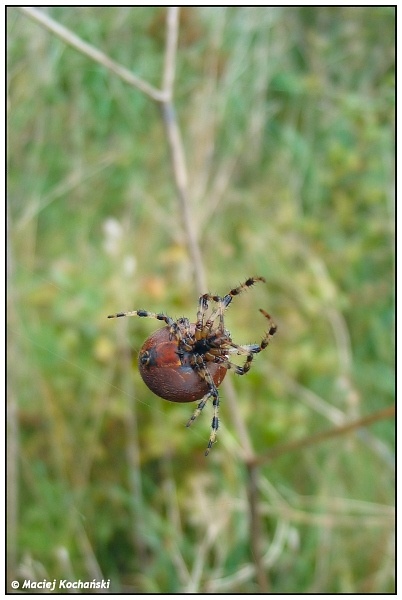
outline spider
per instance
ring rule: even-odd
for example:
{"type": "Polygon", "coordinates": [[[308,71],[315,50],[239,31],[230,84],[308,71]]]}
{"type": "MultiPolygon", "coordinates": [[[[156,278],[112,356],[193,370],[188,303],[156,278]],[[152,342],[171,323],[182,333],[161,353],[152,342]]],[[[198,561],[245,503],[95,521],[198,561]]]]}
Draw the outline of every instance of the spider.
{"type": "Polygon", "coordinates": [[[268,321],[268,327],[260,344],[239,345],[233,342],[229,331],[225,329],[224,314],[233,298],[252,286],[257,282],[265,282],[264,277],[250,277],[242,284],[231,290],[224,296],[204,294],[199,297],[196,323],[190,323],[189,319],[184,317],[175,320],[163,313],[154,313],[143,309],[113,314],[107,318],[113,318],[134,316],[152,318],[165,322],[167,325],[151,334],[140,349],[138,360],[140,374],[148,388],[158,396],[169,401],[185,403],[200,400],[187,424],[188,428],[201,413],[209,399],[212,399],[213,413],[210,436],[205,454],[207,456],[216,440],[219,423],[218,415],[219,405],[219,394],[218,389],[229,369],[240,375],[245,375],[250,369],[254,356],[266,348],[277,329],[269,314],[262,309],[259,310],[268,321]],[[231,355],[246,356],[244,364],[240,366],[230,361],[231,355]],[[211,301],[216,305],[208,316],[207,312],[211,301]]]}

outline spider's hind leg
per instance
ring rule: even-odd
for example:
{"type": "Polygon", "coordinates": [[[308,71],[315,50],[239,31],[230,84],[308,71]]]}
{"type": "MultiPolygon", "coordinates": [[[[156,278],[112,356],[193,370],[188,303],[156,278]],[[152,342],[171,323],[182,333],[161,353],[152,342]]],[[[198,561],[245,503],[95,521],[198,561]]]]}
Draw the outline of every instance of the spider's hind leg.
{"type": "Polygon", "coordinates": [[[210,436],[205,454],[206,457],[216,440],[219,423],[218,413],[219,409],[219,393],[211,375],[203,362],[194,367],[199,376],[206,381],[209,389],[199,403],[196,409],[186,425],[188,428],[193,423],[202,411],[210,398],[213,398],[213,413],[210,436]]]}

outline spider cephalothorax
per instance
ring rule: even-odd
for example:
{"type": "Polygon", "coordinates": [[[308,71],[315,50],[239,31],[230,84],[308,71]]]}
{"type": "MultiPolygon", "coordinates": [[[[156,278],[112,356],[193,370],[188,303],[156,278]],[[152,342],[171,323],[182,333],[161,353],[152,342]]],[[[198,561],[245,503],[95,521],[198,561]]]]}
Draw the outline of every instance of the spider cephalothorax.
{"type": "Polygon", "coordinates": [[[251,277],[223,297],[207,294],[200,295],[196,322],[192,323],[185,317],[175,320],[162,313],[154,313],[142,310],[117,313],[107,318],[112,318],[129,316],[148,317],[166,322],[166,326],[150,335],[143,345],[139,353],[139,368],[142,378],[151,391],[160,397],[173,402],[189,402],[201,400],[187,424],[189,427],[201,412],[208,400],[212,397],[213,413],[210,437],[205,454],[207,455],[216,439],[219,422],[218,418],[219,400],[218,388],[230,368],[240,375],[244,375],[249,371],[254,355],[266,348],[277,329],[268,313],[259,309],[269,322],[268,328],[260,344],[239,345],[234,343],[224,325],[224,313],[233,298],[258,281],[266,281],[261,277],[251,277]],[[230,361],[230,355],[242,355],[247,357],[241,367],[230,361]],[[210,301],[217,303],[213,311],[207,316],[210,301]]]}

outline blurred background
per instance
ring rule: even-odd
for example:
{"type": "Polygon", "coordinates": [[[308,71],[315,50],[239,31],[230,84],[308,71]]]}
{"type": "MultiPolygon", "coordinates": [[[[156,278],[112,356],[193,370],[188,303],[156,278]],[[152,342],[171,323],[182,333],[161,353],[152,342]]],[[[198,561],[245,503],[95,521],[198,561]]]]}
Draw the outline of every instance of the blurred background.
{"type": "MultiPolygon", "coordinates": [[[[138,348],[159,323],[144,319],[107,320],[108,313],[139,308],[195,319],[198,299],[170,165],[166,136],[157,104],[63,42],[15,8],[8,8],[8,384],[8,562],[10,579],[111,579],[111,592],[259,592],[250,540],[246,474],[239,437],[222,388],[219,437],[208,459],[203,456],[213,415],[209,405],[191,429],[184,427],[195,405],[169,403],[153,395],[143,384],[136,365],[138,348]]],[[[256,453],[324,431],[394,404],[394,7],[182,8],[174,96],[188,166],[191,217],[199,239],[210,293],[222,294],[254,274],[267,280],[233,301],[225,322],[237,343],[259,343],[266,324],[257,308],[269,310],[279,327],[269,349],[257,356],[247,377],[230,374],[239,410],[256,453]]],[[[262,560],[271,593],[385,593],[394,591],[393,532],[394,472],[394,422],[388,419],[298,452],[288,452],[261,467],[258,485],[262,560]]],[[[155,7],[52,7],[43,11],[157,88],[161,85],[164,55],[166,9],[155,7]]]]}

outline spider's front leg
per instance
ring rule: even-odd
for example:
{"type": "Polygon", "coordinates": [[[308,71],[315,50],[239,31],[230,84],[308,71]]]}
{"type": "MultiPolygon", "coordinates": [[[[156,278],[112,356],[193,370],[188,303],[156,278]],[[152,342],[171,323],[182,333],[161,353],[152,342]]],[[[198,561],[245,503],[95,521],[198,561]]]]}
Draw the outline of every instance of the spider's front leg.
{"type": "Polygon", "coordinates": [[[213,400],[213,417],[212,419],[210,436],[205,454],[206,457],[216,440],[219,423],[218,413],[219,409],[219,392],[203,360],[200,364],[195,364],[193,367],[201,378],[205,380],[208,385],[209,390],[200,401],[196,409],[186,425],[188,428],[193,423],[200,414],[208,401],[211,397],[213,400]]]}
{"type": "Polygon", "coordinates": [[[108,316],[109,319],[113,318],[128,317],[135,316],[149,318],[153,318],[158,320],[165,321],[166,324],[171,327],[174,325],[175,321],[169,316],[162,313],[155,313],[142,309],[138,310],[130,311],[116,313],[108,316]]]}
{"type": "Polygon", "coordinates": [[[217,329],[220,333],[224,333],[224,313],[234,297],[239,295],[245,290],[252,286],[258,281],[265,282],[265,278],[257,276],[259,277],[251,277],[242,284],[231,290],[223,297],[215,295],[205,294],[199,299],[204,298],[204,300],[213,300],[218,306],[212,313],[206,322],[205,321],[204,330],[208,336],[214,326],[215,321],[219,316],[219,325],[217,329]]]}

